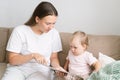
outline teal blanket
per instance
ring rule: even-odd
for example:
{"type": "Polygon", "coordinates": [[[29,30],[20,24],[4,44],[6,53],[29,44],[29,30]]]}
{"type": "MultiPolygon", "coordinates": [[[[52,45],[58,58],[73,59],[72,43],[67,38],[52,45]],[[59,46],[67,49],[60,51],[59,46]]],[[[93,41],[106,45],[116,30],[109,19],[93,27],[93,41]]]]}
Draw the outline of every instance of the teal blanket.
{"type": "Polygon", "coordinates": [[[104,67],[99,70],[98,72],[94,73],[93,72],[87,80],[120,80],[120,61],[116,61],[114,62],[113,62],[109,64],[108,64],[104,67]]]}

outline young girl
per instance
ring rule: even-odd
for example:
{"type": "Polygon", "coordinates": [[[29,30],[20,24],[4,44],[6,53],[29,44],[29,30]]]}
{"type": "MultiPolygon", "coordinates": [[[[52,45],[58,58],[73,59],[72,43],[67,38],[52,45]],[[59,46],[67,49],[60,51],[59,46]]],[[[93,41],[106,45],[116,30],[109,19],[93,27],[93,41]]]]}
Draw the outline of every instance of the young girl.
{"type": "MultiPolygon", "coordinates": [[[[70,49],[68,55],[66,59],[66,63],[65,64],[64,69],[69,71],[70,74],[78,75],[79,76],[85,80],[89,77],[90,73],[92,72],[91,67],[92,66],[94,67],[94,71],[97,72],[100,68],[100,64],[96,58],[94,57],[93,57],[92,53],[91,53],[87,51],[86,51],[88,44],[88,37],[84,32],[78,31],[74,33],[70,43],[70,49]]],[[[70,80],[70,76],[69,73],[66,77],[67,80],[70,80]]]]}

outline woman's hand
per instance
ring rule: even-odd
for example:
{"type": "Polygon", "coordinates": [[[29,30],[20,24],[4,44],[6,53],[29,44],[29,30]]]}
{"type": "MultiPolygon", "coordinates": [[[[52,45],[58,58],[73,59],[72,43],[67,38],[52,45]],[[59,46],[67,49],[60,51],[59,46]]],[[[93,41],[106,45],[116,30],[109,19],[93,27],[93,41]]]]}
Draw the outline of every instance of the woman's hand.
{"type": "Polygon", "coordinates": [[[60,66],[56,67],[55,68],[55,72],[57,76],[61,76],[61,77],[65,75],[66,72],[67,74],[67,71],[60,66]]]}
{"type": "Polygon", "coordinates": [[[37,53],[33,53],[32,56],[38,63],[46,65],[47,63],[47,61],[44,56],[37,53]]]}

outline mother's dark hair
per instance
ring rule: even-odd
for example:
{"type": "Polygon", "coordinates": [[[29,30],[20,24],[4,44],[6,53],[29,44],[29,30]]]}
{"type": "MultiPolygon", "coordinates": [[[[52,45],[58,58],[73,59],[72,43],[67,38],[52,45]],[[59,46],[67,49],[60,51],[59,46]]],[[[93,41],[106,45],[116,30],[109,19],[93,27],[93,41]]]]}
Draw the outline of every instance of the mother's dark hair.
{"type": "Polygon", "coordinates": [[[38,17],[41,19],[45,17],[45,16],[52,15],[58,16],[58,13],[55,7],[49,2],[41,2],[35,9],[31,17],[25,24],[25,25],[34,26],[36,23],[35,18],[38,17]]]}

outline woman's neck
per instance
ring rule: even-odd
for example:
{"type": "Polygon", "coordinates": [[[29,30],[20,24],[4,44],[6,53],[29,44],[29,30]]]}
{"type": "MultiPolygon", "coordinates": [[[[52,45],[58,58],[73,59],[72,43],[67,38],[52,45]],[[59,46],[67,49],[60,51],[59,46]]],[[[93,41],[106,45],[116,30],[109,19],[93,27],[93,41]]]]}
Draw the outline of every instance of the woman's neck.
{"type": "Polygon", "coordinates": [[[41,32],[38,26],[32,26],[31,28],[34,33],[39,35],[43,34],[42,30],[41,32]]]}

